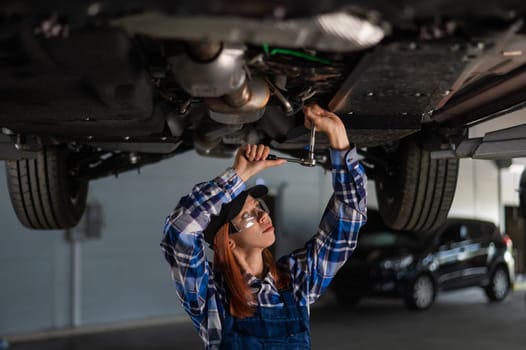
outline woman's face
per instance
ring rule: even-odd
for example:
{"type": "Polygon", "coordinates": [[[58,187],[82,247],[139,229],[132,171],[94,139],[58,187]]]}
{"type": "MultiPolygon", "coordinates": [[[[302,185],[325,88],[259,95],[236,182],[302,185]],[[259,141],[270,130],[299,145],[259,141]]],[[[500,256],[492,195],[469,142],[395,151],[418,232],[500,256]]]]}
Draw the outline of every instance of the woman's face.
{"type": "Polygon", "coordinates": [[[272,221],[263,203],[249,195],[246,200],[240,212],[231,222],[231,223],[238,232],[231,234],[230,237],[235,242],[237,247],[249,249],[254,248],[266,248],[272,245],[275,240],[274,226],[272,225],[272,221]]]}

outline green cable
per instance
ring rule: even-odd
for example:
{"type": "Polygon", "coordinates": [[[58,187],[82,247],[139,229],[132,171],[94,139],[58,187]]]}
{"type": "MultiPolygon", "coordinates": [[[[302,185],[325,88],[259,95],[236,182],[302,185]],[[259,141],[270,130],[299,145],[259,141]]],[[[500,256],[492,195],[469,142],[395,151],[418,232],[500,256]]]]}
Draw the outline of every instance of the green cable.
{"type": "Polygon", "coordinates": [[[321,58],[296,51],[287,49],[280,49],[276,48],[271,50],[270,55],[282,54],[285,55],[293,56],[315,62],[318,62],[324,64],[331,64],[331,61],[327,59],[321,58]]]}
{"type": "Polygon", "coordinates": [[[270,48],[268,44],[264,43],[262,46],[263,50],[266,55],[273,55],[280,54],[292,56],[304,59],[311,61],[329,65],[333,62],[332,61],[328,59],[321,58],[303,53],[297,51],[286,49],[281,49],[277,48],[270,50],[270,48]]]}
{"type": "Polygon", "coordinates": [[[271,54],[269,52],[269,45],[265,43],[264,45],[263,43],[263,49],[266,55],[267,55],[271,54]]]}

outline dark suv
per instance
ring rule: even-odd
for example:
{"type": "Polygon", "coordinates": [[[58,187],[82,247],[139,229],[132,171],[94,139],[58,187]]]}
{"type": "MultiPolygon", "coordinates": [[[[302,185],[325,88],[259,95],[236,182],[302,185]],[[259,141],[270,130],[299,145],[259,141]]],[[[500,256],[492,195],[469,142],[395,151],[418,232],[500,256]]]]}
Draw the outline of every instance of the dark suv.
{"type": "Polygon", "coordinates": [[[398,231],[385,228],[375,211],[369,211],[369,221],[362,230],[356,251],[348,262],[336,276],[331,286],[339,301],[349,304],[356,303],[364,296],[381,296],[402,297],[409,309],[424,310],[432,305],[438,290],[449,290],[475,286],[482,287],[490,301],[502,301],[510,290],[514,275],[514,260],[511,253],[512,245],[511,239],[500,231],[492,222],[468,219],[449,219],[438,229],[426,235],[407,231],[398,231]]]}

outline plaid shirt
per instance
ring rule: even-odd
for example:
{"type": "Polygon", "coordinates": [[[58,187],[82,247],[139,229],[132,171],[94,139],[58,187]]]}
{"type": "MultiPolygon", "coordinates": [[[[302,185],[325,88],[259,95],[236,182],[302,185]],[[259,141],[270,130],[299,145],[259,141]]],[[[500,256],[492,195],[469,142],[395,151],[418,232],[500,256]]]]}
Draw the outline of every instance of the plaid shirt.
{"type": "MultiPolygon", "coordinates": [[[[223,203],[229,202],[245,189],[246,185],[231,167],[230,168],[213,180],[196,185],[190,194],[183,197],[178,205],[166,220],[161,247],[170,266],[173,280],[180,300],[205,344],[205,349],[218,349],[221,342],[222,320],[226,312],[225,305],[228,299],[220,276],[214,276],[212,265],[206,258],[203,232],[210,220],[210,216],[219,212],[223,203]]],[[[335,274],[355,249],[359,230],[366,220],[366,178],[362,167],[358,162],[355,148],[348,151],[331,150],[332,172],[334,193],[329,201],[316,234],[303,247],[281,258],[278,263],[287,265],[290,271],[293,293],[301,306],[308,306],[317,300],[327,287],[335,274]]],[[[249,285],[256,295],[256,300],[260,306],[273,307],[282,307],[283,304],[270,271],[262,280],[252,276],[247,276],[249,285]]]]}

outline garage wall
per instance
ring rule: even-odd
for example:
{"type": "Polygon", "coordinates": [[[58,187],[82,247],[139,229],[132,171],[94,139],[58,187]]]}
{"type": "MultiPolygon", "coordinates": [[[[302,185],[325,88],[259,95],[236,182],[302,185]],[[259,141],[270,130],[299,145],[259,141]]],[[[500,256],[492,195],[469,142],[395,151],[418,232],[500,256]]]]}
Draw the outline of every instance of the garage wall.
{"type": "Polygon", "coordinates": [[[11,218],[11,211],[7,212],[5,197],[5,189],[2,188],[1,214],[0,259],[0,334],[10,331],[39,329],[65,324],[68,304],[68,276],[68,260],[67,251],[59,232],[48,232],[46,236],[39,233],[31,234],[25,230],[21,230],[11,218]]]}
{"type": "MultiPolygon", "coordinates": [[[[187,193],[195,183],[212,178],[232,163],[231,159],[206,159],[190,152],[164,162],[143,168],[140,175],[134,172],[123,174],[117,178],[106,178],[90,183],[90,198],[103,204],[105,223],[101,239],[80,242],[80,326],[183,314],[171,283],[168,268],[160,252],[159,244],[164,220],[181,196],[187,193]]],[[[4,334],[67,327],[72,325],[71,246],[64,238],[64,232],[34,231],[25,229],[19,224],[11,207],[8,196],[3,162],[0,162],[0,311],[0,335],[4,334]]],[[[309,169],[292,164],[279,168],[266,170],[257,181],[266,183],[278,197],[284,216],[279,219],[280,245],[276,250],[280,253],[295,248],[313,234],[331,190],[331,176],[318,168],[309,169]]]]}
{"type": "Polygon", "coordinates": [[[462,159],[460,161],[459,175],[454,200],[449,215],[455,217],[463,217],[483,219],[491,221],[499,225],[500,221],[499,190],[499,173],[498,169],[493,161],[484,160],[462,159]]]}
{"type": "Polygon", "coordinates": [[[526,158],[513,159],[513,165],[509,168],[501,170],[502,194],[502,199],[503,205],[519,207],[519,198],[518,193],[520,185],[520,180],[522,172],[526,166],[526,158]]]}

